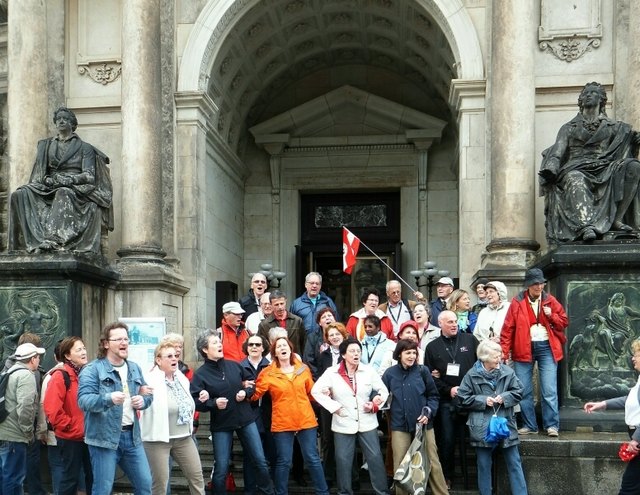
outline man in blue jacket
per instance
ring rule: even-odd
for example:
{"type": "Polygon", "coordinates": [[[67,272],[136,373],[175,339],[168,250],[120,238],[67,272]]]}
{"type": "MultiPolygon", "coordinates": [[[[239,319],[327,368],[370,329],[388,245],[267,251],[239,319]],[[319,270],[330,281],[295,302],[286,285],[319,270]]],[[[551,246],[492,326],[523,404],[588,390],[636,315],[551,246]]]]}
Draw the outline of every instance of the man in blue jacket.
{"type": "Polygon", "coordinates": [[[140,368],[136,363],[127,360],[129,345],[128,329],[125,324],[117,322],[107,325],[103,330],[99,341],[98,358],[84,367],[79,377],[78,403],[85,415],[85,441],[89,448],[93,475],[93,495],[111,495],[116,469],[116,464],[120,466],[132,484],[136,494],[151,494],[151,478],[149,465],[141,442],[139,422],[136,411],[150,407],[153,398],[151,388],[147,386],[140,368]]]}
{"type": "Polygon", "coordinates": [[[321,329],[316,321],[316,312],[323,307],[329,307],[335,312],[337,321],[339,321],[339,317],[335,303],[331,298],[321,291],[322,281],[322,276],[317,272],[309,272],[305,278],[305,286],[306,292],[292,302],[288,312],[296,315],[302,319],[306,330],[308,334],[321,329]]]}

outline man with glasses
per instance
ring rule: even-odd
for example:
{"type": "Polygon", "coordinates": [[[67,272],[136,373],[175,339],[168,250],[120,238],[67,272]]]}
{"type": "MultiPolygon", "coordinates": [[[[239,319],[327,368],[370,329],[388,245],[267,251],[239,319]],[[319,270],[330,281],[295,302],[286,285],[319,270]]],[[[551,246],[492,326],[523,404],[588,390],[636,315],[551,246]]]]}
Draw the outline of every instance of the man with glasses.
{"type": "Polygon", "coordinates": [[[401,324],[414,318],[412,312],[418,301],[423,302],[427,302],[422,294],[416,291],[413,295],[419,301],[409,300],[402,298],[402,287],[400,282],[396,280],[390,280],[386,285],[387,302],[380,304],[379,309],[389,317],[393,326],[393,334],[397,337],[401,324]]]}
{"type": "Polygon", "coordinates": [[[122,469],[131,483],[136,494],[151,494],[151,479],[150,470],[141,439],[137,411],[145,409],[150,406],[153,399],[151,388],[147,386],[140,368],[136,363],[128,360],[129,343],[128,328],[124,323],[115,322],[104,327],[100,337],[98,352],[98,358],[84,367],[79,377],[78,405],[84,411],[85,439],[89,449],[93,474],[93,495],[111,495],[117,464],[122,469]]]}
{"type": "Polygon", "coordinates": [[[257,334],[259,325],[262,320],[273,313],[273,309],[269,299],[270,295],[270,292],[265,292],[260,298],[260,307],[258,311],[252,314],[248,315],[245,322],[245,326],[249,333],[253,335],[257,334]]]}
{"type": "Polygon", "coordinates": [[[244,311],[246,317],[258,311],[260,306],[260,297],[264,294],[268,287],[268,283],[266,277],[263,273],[259,272],[253,275],[251,281],[251,286],[247,295],[243,296],[238,302],[244,311]]]}
{"type": "Polygon", "coordinates": [[[518,431],[521,435],[538,433],[538,424],[536,418],[533,394],[533,368],[537,361],[541,396],[543,427],[549,437],[559,437],[559,418],[557,384],[557,364],[563,357],[563,346],[566,341],[566,336],[564,332],[568,325],[568,318],[562,306],[556,298],[544,291],[546,281],[542,270],[533,267],[526,272],[524,284],[525,289],[512,299],[500,335],[500,342],[505,359],[511,356],[515,373],[523,384],[523,397],[520,403],[522,426],[518,431]]]}
{"type": "Polygon", "coordinates": [[[45,352],[44,348],[37,347],[31,343],[25,343],[18,346],[12,358],[15,362],[8,371],[9,375],[5,395],[5,406],[8,416],[0,425],[0,485],[3,493],[23,493],[22,486],[26,475],[27,463],[27,447],[34,442],[34,428],[39,396],[36,383],[35,373],[39,366],[41,357],[45,352]]]}
{"type": "Polygon", "coordinates": [[[332,309],[336,315],[336,320],[339,320],[337,309],[334,301],[321,290],[322,284],[322,276],[317,272],[309,272],[305,278],[305,286],[306,292],[294,300],[289,309],[290,312],[298,316],[303,320],[304,326],[308,334],[321,330],[316,320],[316,315],[318,310],[324,307],[328,307],[332,309]]]}

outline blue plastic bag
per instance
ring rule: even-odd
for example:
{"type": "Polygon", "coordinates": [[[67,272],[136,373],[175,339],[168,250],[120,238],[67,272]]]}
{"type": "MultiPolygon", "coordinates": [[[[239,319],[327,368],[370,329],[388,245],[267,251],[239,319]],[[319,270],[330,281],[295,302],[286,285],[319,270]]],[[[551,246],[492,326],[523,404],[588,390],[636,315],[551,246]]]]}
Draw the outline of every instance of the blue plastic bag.
{"type": "Polygon", "coordinates": [[[495,412],[490,420],[487,432],[485,436],[484,441],[488,443],[499,443],[501,440],[509,438],[510,432],[508,427],[507,418],[498,416],[495,412]]]}

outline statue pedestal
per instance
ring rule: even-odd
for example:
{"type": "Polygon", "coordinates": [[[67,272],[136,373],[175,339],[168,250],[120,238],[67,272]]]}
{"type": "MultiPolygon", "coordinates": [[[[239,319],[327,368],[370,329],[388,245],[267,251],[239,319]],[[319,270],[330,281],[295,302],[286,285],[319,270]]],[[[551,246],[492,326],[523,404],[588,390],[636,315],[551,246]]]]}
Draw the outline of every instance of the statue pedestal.
{"type": "Polygon", "coordinates": [[[549,282],[549,290],[564,306],[570,321],[566,334],[565,357],[559,366],[559,390],[561,410],[561,429],[572,431],[582,427],[591,428],[595,431],[626,431],[623,411],[614,411],[588,415],[581,410],[585,402],[607,399],[626,395],[638,379],[631,362],[630,343],[640,335],[640,246],[637,240],[598,241],[588,244],[571,243],[558,246],[544,255],[536,265],[543,270],[549,282]]]}
{"type": "Polygon", "coordinates": [[[53,349],[58,340],[70,335],[82,336],[91,359],[94,355],[100,330],[105,323],[106,307],[120,276],[101,256],[61,253],[34,255],[0,255],[0,354],[3,360],[14,352],[19,336],[26,331],[39,334],[47,351],[42,365],[46,370],[54,365],[53,349]]]}

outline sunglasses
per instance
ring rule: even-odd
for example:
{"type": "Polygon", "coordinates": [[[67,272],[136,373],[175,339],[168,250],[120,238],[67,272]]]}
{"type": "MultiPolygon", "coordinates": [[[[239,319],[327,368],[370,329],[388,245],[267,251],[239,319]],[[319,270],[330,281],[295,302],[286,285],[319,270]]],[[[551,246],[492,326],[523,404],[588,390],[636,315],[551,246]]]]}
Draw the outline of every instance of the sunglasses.
{"type": "Polygon", "coordinates": [[[249,347],[258,347],[262,346],[262,343],[259,343],[251,342],[246,345],[249,347]]]}

